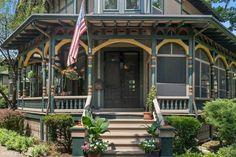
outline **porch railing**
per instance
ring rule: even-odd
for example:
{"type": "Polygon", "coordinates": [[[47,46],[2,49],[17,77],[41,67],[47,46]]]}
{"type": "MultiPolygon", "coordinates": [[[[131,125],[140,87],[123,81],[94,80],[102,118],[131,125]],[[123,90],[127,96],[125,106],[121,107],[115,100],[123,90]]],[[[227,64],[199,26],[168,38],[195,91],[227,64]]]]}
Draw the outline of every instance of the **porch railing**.
{"type": "Polygon", "coordinates": [[[85,105],[86,101],[86,100],[88,96],[55,96],[54,99],[55,103],[54,104],[54,108],[56,111],[59,110],[70,110],[83,109],[85,105]]]}
{"type": "Polygon", "coordinates": [[[188,110],[188,107],[189,97],[158,97],[157,99],[161,110],[188,110]]]}

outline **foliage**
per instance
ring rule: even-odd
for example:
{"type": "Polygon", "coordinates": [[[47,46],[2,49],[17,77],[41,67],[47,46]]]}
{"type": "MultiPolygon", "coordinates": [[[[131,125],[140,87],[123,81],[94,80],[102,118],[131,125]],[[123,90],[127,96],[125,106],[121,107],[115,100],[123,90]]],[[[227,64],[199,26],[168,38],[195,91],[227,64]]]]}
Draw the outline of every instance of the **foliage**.
{"type": "Polygon", "coordinates": [[[225,157],[235,157],[236,155],[236,144],[232,144],[234,145],[231,145],[227,147],[220,148],[218,152],[216,153],[220,156],[225,157]]]}
{"type": "Polygon", "coordinates": [[[201,123],[196,119],[192,117],[176,116],[171,116],[166,119],[169,124],[175,128],[175,132],[176,132],[175,136],[174,145],[174,152],[178,154],[182,154],[182,153],[186,152],[186,150],[192,149],[192,150],[196,149],[197,143],[197,136],[198,132],[201,127],[201,123]]]}
{"type": "Polygon", "coordinates": [[[236,143],[236,120],[235,122],[236,116],[236,103],[232,101],[234,100],[222,99],[216,99],[218,100],[211,101],[206,103],[203,111],[203,115],[208,123],[210,124],[217,129],[217,133],[218,137],[220,140],[225,142],[228,144],[236,143]]]}
{"type": "Polygon", "coordinates": [[[30,79],[35,78],[37,75],[34,71],[30,70],[27,74],[27,78],[30,79]]]}
{"type": "Polygon", "coordinates": [[[236,0],[204,0],[209,4],[210,4],[212,8],[216,11],[216,13],[222,17],[224,23],[225,22],[229,22],[229,28],[231,31],[235,31],[236,29],[236,4],[235,6],[236,0]]]}
{"type": "Polygon", "coordinates": [[[47,156],[49,152],[50,148],[49,145],[45,144],[38,144],[40,145],[36,145],[34,146],[29,148],[27,154],[29,154],[29,156],[34,157],[47,156]]]}
{"type": "Polygon", "coordinates": [[[73,119],[70,115],[64,114],[56,114],[54,115],[48,115],[43,118],[44,121],[48,128],[49,132],[49,139],[50,141],[55,143],[59,148],[63,148],[63,152],[64,151],[68,152],[71,151],[71,145],[72,141],[70,128],[74,125],[74,123],[73,119]]]}
{"type": "Polygon", "coordinates": [[[156,140],[155,140],[158,136],[157,129],[160,128],[160,124],[156,122],[153,122],[151,126],[146,125],[146,130],[149,135],[151,135],[151,138],[149,139],[142,140],[139,144],[140,148],[146,152],[144,153],[151,154],[153,152],[157,151],[158,149],[158,144],[156,140]]]}
{"type": "Polygon", "coordinates": [[[15,150],[21,152],[26,152],[30,146],[31,148],[35,142],[36,142],[34,138],[30,137],[28,137],[22,136],[13,131],[12,131],[5,129],[0,129],[0,144],[7,147],[7,149],[10,149],[15,150]]]}
{"type": "Polygon", "coordinates": [[[18,132],[18,133],[23,134],[24,128],[24,124],[23,126],[24,120],[24,116],[20,112],[6,109],[2,109],[4,110],[0,110],[0,127],[3,128],[10,130],[12,130],[18,132]]]}
{"type": "Polygon", "coordinates": [[[150,154],[156,151],[158,151],[158,145],[156,140],[154,139],[156,138],[152,138],[150,139],[146,139],[141,141],[139,145],[141,149],[145,151],[145,153],[150,154]]]}
{"type": "Polygon", "coordinates": [[[75,71],[77,70],[70,68],[68,68],[64,70],[63,69],[62,74],[66,76],[65,77],[71,80],[79,80],[79,74],[75,71]]]}
{"type": "Polygon", "coordinates": [[[104,141],[100,139],[96,139],[92,141],[88,143],[89,142],[85,142],[83,146],[81,147],[84,152],[88,154],[88,153],[90,154],[94,154],[101,153],[107,150],[107,149],[109,145],[109,143],[104,141]]]}
{"type": "Polygon", "coordinates": [[[211,154],[207,154],[193,153],[187,152],[187,153],[179,155],[174,156],[177,157],[222,157],[224,156],[220,156],[216,154],[210,153],[211,154]]]}
{"type": "Polygon", "coordinates": [[[107,150],[109,143],[104,141],[101,139],[100,138],[101,135],[109,131],[108,129],[109,125],[108,119],[96,117],[95,120],[90,113],[82,117],[82,122],[84,126],[87,130],[87,138],[88,138],[87,142],[84,143],[84,147],[83,145],[82,148],[84,151],[84,152],[93,154],[100,153],[105,152],[103,151],[107,150]]]}
{"type": "Polygon", "coordinates": [[[107,119],[103,118],[96,117],[95,120],[91,115],[87,115],[82,117],[82,122],[85,128],[87,129],[89,141],[92,141],[100,138],[101,134],[103,134],[108,131],[108,129],[109,123],[107,119]]]}
{"type": "Polygon", "coordinates": [[[18,3],[16,10],[16,15],[15,13],[14,19],[11,24],[11,27],[14,29],[18,27],[22,22],[28,18],[31,14],[36,13],[42,13],[46,12],[45,3],[46,5],[46,0],[19,0],[18,3]]]}
{"type": "Polygon", "coordinates": [[[152,112],[153,110],[153,100],[155,99],[157,92],[155,87],[154,86],[152,87],[151,88],[148,94],[146,102],[146,111],[152,112]]]}
{"type": "MultiPolygon", "coordinates": [[[[4,100],[3,96],[0,96],[0,108],[6,108],[7,107],[7,103],[5,99],[4,100]]],[[[6,94],[4,95],[8,95],[9,94],[8,87],[4,85],[0,84],[0,90],[4,91],[2,92],[6,94]]]]}

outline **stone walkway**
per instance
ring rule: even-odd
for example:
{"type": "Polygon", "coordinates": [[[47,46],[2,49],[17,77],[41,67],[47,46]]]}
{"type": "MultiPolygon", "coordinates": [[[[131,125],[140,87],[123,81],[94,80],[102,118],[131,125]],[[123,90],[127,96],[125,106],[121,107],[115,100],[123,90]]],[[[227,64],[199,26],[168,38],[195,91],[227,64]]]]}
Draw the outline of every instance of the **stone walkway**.
{"type": "Polygon", "coordinates": [[[25,157],[23,155],[15,151],[9,150],[8,150],[4,147],[0,146],[0,157],[25,157]]]}

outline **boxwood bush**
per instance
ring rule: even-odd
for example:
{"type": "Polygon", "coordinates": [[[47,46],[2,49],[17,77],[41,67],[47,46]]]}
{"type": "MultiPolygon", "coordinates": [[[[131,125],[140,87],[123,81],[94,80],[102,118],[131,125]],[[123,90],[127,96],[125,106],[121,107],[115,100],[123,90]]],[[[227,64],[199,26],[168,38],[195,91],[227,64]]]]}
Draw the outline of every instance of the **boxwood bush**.
{"type": "Polygon", "coordinates": [[[72,117],[72,116],[65,114],[56,114],[54,115],[49,115],[44,117],[43,119],[48,128],[49,136],[49,140],[57,145],[59,149],[63,150],[61,151],[70,152],[71,150],[71,145],[72,141],[70,128],[74,125],[74,121],[72,117]]]}
{"type": "Polygon", "coordinates": [[[236,143],[236,104],[233,100],[223,99],[216,99],[218,100],[211,101],[206,103],[203,111],[203,115],[207,122],[213,126],[217,130],[217,134],[216,134],[220,140],[227,144],[231,144],[236,143]]]}
{"type": "Polygon", "coordinates": [[[201,127],[201,123],[196,119],[192,117],[178,116],[170,116],[166,118],[166,120],[169,124],[175,128],[176,136],[175,134],[174,145],[174,152],[178,154],[181,154],[185,152],[190,149],[192,150],[196,150],[197,142],[197,136],[198,132],[201,127]]]}

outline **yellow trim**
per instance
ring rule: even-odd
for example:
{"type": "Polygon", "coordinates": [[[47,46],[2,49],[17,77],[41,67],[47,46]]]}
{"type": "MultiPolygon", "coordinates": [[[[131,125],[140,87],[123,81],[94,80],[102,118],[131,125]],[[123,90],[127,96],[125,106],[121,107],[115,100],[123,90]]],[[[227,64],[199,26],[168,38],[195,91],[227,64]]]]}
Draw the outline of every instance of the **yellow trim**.
{"type": "Polygon", "coordinates": [[[190,54],[189,53],[189,46],[185,44],[182,40],[178,39],[164,39],[163,41],[159,43],[156,47],[157,53],[161,47],[166,44],[170,43],[174,43],[180,45],[185,51],[186,55],[190,54]]]}
{"type": "Polygon", "coordinates": [[[29,62],[28,61],[28,65],[38,63],[42,63],[42,61],[36,60],[38,61],[34,60],[29,62]]]}
{"type": "Polygon", "coordinates": [[[19,60],[19,64],[18,62],[19,67],[21,67],[22,69],[23,65],[23,56],[21,56],[19,60]]]}
{"type": "Polygon", "coordinates": [[[44,57],[46,57],[47,53],[48,55],[49,47],[49,42],[50,41],[46,42],[44,49],[44,57]]]}
{"type": "Polygon", "coordinates": [[[231,64],[229,66],[229,68],[232,68],[234,66],[236,69],[236,61],[235,61],[231,62],[231,64]]]}
{"type": "Polygon", "coordinates": [[[225,57],[219,54],[220,55],[217,55],[215,59],[215,64],[217,60],[220,59],[222,60],[225,66],[225,69],[228,69],[229,67],[229,66],[225,57]]]}
{"type": "Polygon", "coordinates": [[[208,58],[210,61],[210,63],[214,63],[214,59],[211,54],[209,48],[208,48],[205,46],[201,44],[198,44],[195,48],[195,52],[199,49],[203,49],[206,54],[207,54],[208,58]]]}
{"type": "Polygon", "coordinates": [[[92,49],[92,53],[94,54],[100,50],[101,49],[107,46],[118,43],[126,43],[134,45],[141,48],[151,55],[151,48],[149,48],[149,47],[145,45],[140,42],[137,41],[133,39],[110,39],[104,42],[105,43],[100,44],[96,47],[92,49]]]}
{"type": "MultiPolygon", "coordinates": [[[[71,43],[71,39],[64,39],[60,41],[55,47],[55,55],[58,55],[59,51],[61,48],[63,46],[69,43],[71,43]]],[[[82,41],[80,41],[80,45],[85,49],[86,53],[88,52],[88,46],[82,41]]]]}
{"type": "Polygon", "coordinates": [[[24,66],[27,66],[31,57],[34,53],[36,53],[40,54],[41,57],[42,55],[42,51],[40,49],[36,48],[28,52],[26,58],[24,62],[24,66]]]}

